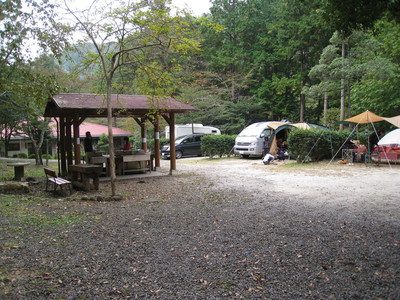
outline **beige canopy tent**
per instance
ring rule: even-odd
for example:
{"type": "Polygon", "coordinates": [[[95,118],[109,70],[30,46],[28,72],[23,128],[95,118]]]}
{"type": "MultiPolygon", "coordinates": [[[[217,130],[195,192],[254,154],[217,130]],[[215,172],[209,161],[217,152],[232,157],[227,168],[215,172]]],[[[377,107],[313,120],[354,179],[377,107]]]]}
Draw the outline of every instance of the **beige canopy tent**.
{"type": "Polygon", "coordinates": [[[398,116],[386,118],[382,118],[385,120],[388,122],[389,122],[397,127],[399,127],[400,129],[400,115],[398,116]]]}
{"type": "Polygon", "coordinates": [[[384,118],[379,116],[368,110],[366,110],[366,111],[357,115],[352,117],[345,120],[343,121],[350,122],[360,124],[365,124],[377,122],[384,121],[384,118]]]}
{"type": "MultiPolygon", "coordinates": [[[[354,123],[358,125],[353,128],[353,131],[349,134],[349,138],[351,135],[358,126],[360,124],[372,124],[375,133],[377,136],[377,133],[373,123],[378,122],[386,120],[385,119],[368,110],[364,111],[364,112],[352,117],[345,120],[343,122],[354,123]]],[[[332,162],[341,150],[342,148],[348,140],[348,137],[346,140],[336,153],[331,160],[328,165],[332,162]]],[[[370,149],[368,149],[368,156],[370,152],[370,149]]],[[[369,140],[368,142],[368,148],[369,146],[369,140]]],[[[367,164],[367,159],[365,161],[367,164]]]]}

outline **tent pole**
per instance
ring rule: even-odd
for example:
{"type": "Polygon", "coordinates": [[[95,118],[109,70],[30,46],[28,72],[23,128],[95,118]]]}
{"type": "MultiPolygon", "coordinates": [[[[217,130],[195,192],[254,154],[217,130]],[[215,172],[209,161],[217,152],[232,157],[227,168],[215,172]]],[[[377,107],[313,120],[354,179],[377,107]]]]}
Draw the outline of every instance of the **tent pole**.
{"type": "Polygon", "coordinates": [[[327,166],[329,166],[338,154],[339,152],[348,140],[351,135],[359,125],[361,123],[357,123],[357,124],[353,129],[344,142],[336,153],[328,164],[327,166]]]}

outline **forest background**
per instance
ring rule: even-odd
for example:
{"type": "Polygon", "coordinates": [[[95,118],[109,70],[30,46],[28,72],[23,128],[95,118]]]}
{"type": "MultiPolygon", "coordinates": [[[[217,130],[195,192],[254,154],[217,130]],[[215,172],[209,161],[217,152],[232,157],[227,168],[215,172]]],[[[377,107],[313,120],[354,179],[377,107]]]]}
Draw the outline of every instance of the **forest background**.
{"type": "MultiPolygon", "coordinates": [[[[278,120],[317,123],[337,129],[336,122],[368,109],[379,115],[390,117],[400,115],[400,79],[399,75],[400,51],[399,1],[352,1],[344,6],[339,0],[211,0],[210,13],[198,17],[184,10],[175,9],[168,0],[125,2],[113,1],[111,6],[95,0],[89,10],[79,11],[70,8],[68,2],[52,3],[45,0],[33,1],[6,0],[1,2],[0,103],[0,122],[3,130],[2,141],[7,143],[11,134],[23,130],[40,147],[46,135],[47,120],[38,120],[50,96],[60,92],[83,93],[145,94],[159,97],[170,96],[196,107],[196,111],[177,116],[177,123],[199,123],[219,127],[224,134],[237,134],[246,126],[257,121],[278,120]]],[[[113,125],[132,131],[136,123],[130,119],[113,119],[113,125]]]]}

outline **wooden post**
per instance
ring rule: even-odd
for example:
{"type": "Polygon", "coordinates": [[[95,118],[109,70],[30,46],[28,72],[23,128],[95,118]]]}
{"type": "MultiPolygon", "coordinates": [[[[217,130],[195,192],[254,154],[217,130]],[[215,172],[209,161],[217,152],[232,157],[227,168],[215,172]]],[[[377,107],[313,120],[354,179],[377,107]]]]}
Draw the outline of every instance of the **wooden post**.
{"type": "Polygon", "coordinates": [[[159,115],[155,116],[154,127],[154,137],[155,141],[154,145],[155,157],[155,165],[156,167],[160,167],[160,134],[159,119],[159,115]]]}
{"type": "Polygon", "coordinates": [[[61,176],[66,176],[67,174],[67,167],[66,160],[67,162],[66,155],[66,140],[65,142],[66,134],[66,130],[65,117],[60,117],[60,128],[59,145],[58,145],[60,149],[59,151],[60,155],[61,167],[61,176]]]}
{"type": "Polygon", "coordinates": [[[175,115],[174,113],[170,113],[170,125],[169,123],[170,129],[170,173],[172,173],[172,170],[176,170],[176,160],[175,141],[175,115]]]}
{"type": "Polygon", "coordinates": [[[71,129],[72,121],[70,117],[67,117],[66,120],[66,142],[67,160],[67,164],[72,166],[73,162],[72,147],[71,132],[72,134],[71,129]]]}
{"type": "Polygon", "coordinates": [[[139,119],[140,118],[134,118],[134,119],[141,128],[141,133],[142,145],[141,143],[142,150],[147,151],[147,144],[146,133],[145,120],[147,119],[143,118],[139,119]]]}
{"type": "Polygon", "coordinates": [[[75,115],[73,121],[73,136],[74,136],[73,140],[74,150],[75,164],[80,164],[81,162],[80,142],[79,121],[79,116],[77,115],[75,115]]]}
{"type": "Polygon", "coordinates": [[[141,118],[140,120],[141,124],[140,123],[141,129],[142,146],[142,148],[146,153],[147,149],[147,137],[146,133],[145,118],[141,118]]]}

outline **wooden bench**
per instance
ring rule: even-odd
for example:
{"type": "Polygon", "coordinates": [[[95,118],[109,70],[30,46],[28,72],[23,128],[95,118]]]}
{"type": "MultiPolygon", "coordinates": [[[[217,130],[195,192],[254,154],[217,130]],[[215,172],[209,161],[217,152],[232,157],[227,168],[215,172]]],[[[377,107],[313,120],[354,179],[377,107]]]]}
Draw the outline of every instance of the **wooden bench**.
{"type": "Polygon", "coordinates": [[[49,181],[53,183],[54,185],[54,189],[53,191],[55,192],[57,188],[57,186],[60,186],[60,189],[62,189],[62,186],[65,185],[69,185],[70,194],[72,193],[71,186],[71,182],[63,178],[57,176],[56,172],[50,169],[46,168],[44,168],[44,171],[46,175],[46,191],[48,191],[48,183],[49,181]]]}
{"type": "Polygon", "coordinates": [[[150,173],[153,168],[153,166],[150,153],[142,153],[144,154],[140,154],[126,155],[122,156],[123,161],[122,172],[123,175],[126,175],[127,171],[128,172],[149,171],[150,173]],[[131,163],[134,162],[138,163],[141,167],[137,168],[129,168],[129,163],[131,163]]]}

